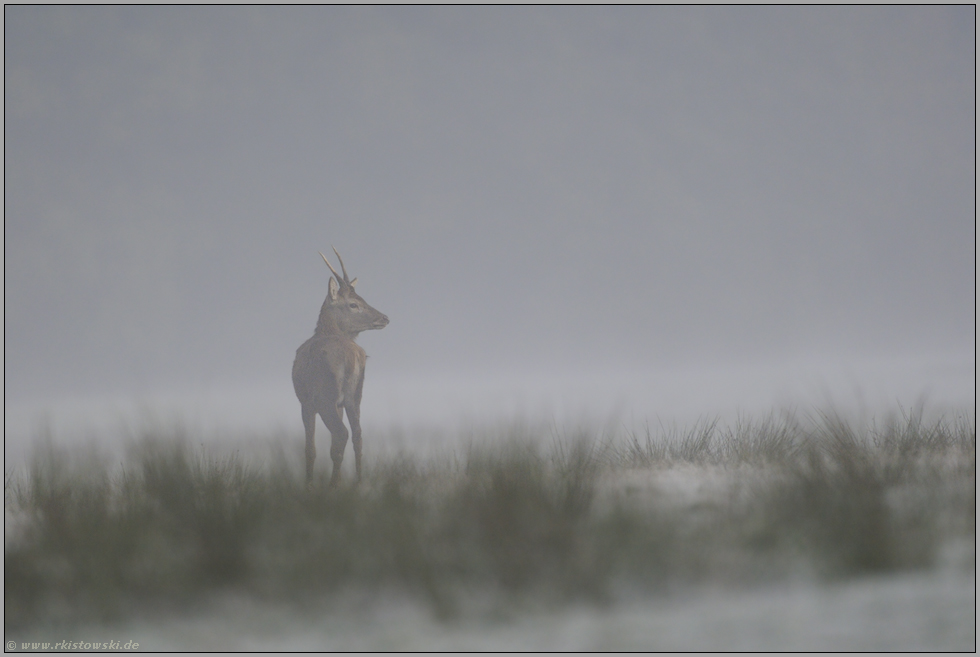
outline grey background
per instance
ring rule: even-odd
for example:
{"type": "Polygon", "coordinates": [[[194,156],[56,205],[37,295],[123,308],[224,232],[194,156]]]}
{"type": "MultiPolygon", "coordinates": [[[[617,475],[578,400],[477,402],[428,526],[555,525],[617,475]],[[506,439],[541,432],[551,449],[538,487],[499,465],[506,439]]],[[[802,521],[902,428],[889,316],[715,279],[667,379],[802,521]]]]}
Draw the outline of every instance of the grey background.
{"type": "Polygon", "coordinates": [[[975,360],[975,8],[968,7],[778,8],[440,8],[242,7],[95,8],[6,6],[5,11],[5,400],[272,381],[287,388],[294,349],[312,333],[329,274],[316,252],[338,247],[363,297],[392,318],[388,329],[362,335],[372,370],[383,374],[536,372],[617,371],[797,358],[902,357],[939,353],[975,360]]]}

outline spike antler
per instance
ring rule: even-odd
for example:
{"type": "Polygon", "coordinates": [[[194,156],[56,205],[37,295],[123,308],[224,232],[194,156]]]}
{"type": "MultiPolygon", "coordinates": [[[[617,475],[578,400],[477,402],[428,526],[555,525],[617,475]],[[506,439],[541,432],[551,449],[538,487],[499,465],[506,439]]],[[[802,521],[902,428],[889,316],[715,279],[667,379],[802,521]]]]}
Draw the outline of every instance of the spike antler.
{"type": "Polygon", "coordinates": [[[333,274],[336,278],[339,283],[346,283],[346,274],[342,280],[340,273],[339,275],[329,262],[327,258],[320,252],[319,252],[324,261],[330,269],[333,274]]]}
{"type": "Polygon", "coordinates": [[[348,284],[348,285],[352,285],[347,273],[342,259],[339,253],[334,246],[332,247],[341,265],[344,279],[344,282],[348,284]]]}

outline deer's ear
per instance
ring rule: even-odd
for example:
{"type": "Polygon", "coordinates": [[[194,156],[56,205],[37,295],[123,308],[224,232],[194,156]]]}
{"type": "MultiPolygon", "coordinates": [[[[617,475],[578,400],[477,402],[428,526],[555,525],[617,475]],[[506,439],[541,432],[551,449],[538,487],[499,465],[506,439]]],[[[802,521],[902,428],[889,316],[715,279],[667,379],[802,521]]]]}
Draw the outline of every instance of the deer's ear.
{"type": "Polygon", "coordinates": [[[356,277],[352,280],[351,280],[349,284],[352,289],[356,284],[357,282],[357,277],[356,277]]]}
{"type": "Polygon", "coordinates": [[[338,283],[334,277],[330,277],[328,289],[329,289],[329,296],[332,301],[336,301],[338,299],[339,287],[338,283]]]}

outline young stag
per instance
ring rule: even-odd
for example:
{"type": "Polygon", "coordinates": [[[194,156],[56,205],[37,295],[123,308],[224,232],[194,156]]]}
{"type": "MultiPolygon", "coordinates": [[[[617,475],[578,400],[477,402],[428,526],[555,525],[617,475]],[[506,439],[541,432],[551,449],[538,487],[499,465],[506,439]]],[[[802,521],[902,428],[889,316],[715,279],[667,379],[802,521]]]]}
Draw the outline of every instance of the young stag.
{"type": "Polygon", "coordinates": [[[292,380],[300,404],[306,439],[306,477],[308,485],[312,480],[316,451],[314,439],[316,414],[319,414],[331,434],[330,454],[333,464],[331,487],[338,483],[348,435],[342,416],[346,409],[353,444],[357,481],[361,479],[361,459],[362,451],[360,417],[360,407],[367,354],[354,340],[361,331],[384,328],[389,322],[388,317],[369,305],[354,290],[357,279],[349,280],[343,261],[334,247],[342,268],[343,277],[335,271],[325,256],[320,254],[334,276],[329,279],[328,294],[322,305],[314,335],[298,348],[292,371],[292,380]]]}

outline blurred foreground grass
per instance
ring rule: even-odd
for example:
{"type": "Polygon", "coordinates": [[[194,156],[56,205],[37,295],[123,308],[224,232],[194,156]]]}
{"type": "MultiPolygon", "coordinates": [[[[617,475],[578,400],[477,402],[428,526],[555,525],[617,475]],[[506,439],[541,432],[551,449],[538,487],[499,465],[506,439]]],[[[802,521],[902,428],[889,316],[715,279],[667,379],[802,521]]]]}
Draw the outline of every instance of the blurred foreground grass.
{"type": "Polygon", "coordinates": [[[188,437],[144,435],[120,465],[92,453],[40,444],[27,470],[5,474],[5,624],[8,629],[46,623],[108,621],[144,611],[186,608],[225,593],[300,604],[357,591],[391,591],[423,599],[440,618],[462,614],[473,599],[605,602],[625,593],[651,593],[688,585],[742,584],[794,578],[834,578],[926,568],[936,565],[950,545],[961,545],[961,562],[972,564],[975,552],[975,425],[973,417],[924,423],[921,414],[903,415],[881,427],[857,429],[831,413],[809,421],[773,417],[724,428],[705,420],[689,430],[598,436],[581,429],[575,437],[536,436],[516,429],[472,446],[463,456],[419,462],[405,456],[369,461],[363,483],[328,489],[325,474],[310,490],[284,455],[255,464],[236,457],[220,458],[188,446],[188,437]]]}

